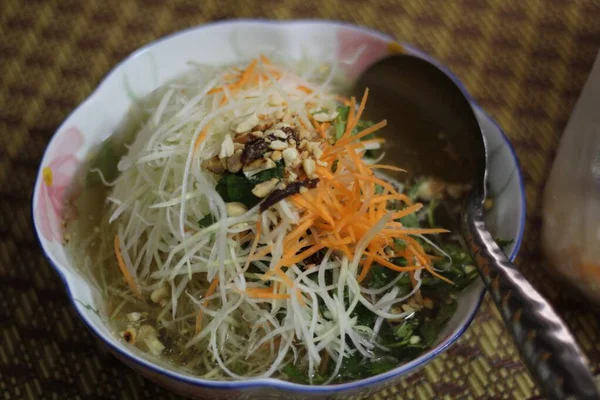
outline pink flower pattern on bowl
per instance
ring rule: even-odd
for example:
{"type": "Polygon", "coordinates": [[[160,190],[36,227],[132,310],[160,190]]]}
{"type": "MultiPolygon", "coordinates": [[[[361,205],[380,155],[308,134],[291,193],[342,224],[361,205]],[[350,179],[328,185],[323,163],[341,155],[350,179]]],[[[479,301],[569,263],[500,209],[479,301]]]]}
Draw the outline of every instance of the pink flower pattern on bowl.
{"type": "Polygon", "coordinates": [[[71,185],[80,161],[75,155],[77,151],[82,145],[84,140],[81,132],[76,128],[70,128],[60,135],[52,144],[49,157],[49,163],[43,167],[40,181],[38,205],[35,210],[35,216],[39,223],[39,228],[44,238],[50,241],[61,241],[61,220],[63,216],[63,208],[67,191],[71,185]]]}

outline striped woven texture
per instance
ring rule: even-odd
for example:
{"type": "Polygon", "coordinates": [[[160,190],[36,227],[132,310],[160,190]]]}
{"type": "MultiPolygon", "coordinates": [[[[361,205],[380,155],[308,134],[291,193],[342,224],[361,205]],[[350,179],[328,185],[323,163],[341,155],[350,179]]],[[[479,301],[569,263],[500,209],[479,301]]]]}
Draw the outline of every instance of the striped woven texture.
{"type": "MultiPolygon", "coordinates": [[[[90,94],[99,81],[115,64],[137,48],[168,33],[210,21],[232,18],[321,18],[345,20],[377,29],[414,44],[444,62],[460,77],[477,100],[504,128],[519,154],[526,185],[528,208],[526,236],[517,265],[553,301],[562,316],[566,319],[586,353],[596,374],[600,373],[600,321],[581,299],[567,295],[567,289],[553,281],[540,257],[539,244],[541,193],[562,131],[600,46],[600,2],[595,0],[431,0],[291,0],[279,1],[213,0],[167,1],[1,0],[0,5],[0,396],[5,399],[176,399],[174,395],[144,379],[104,352],[79,320],[66,297],[60,281],[39,250],[32,228],[29,204],[38,163],[53,132],[70,111],[90,94]]],[[[455,346],[397,386],[375,395],[376,399],[531,399],[539,396],[492,304],[486,299],[473,324],[455,346]]]]}

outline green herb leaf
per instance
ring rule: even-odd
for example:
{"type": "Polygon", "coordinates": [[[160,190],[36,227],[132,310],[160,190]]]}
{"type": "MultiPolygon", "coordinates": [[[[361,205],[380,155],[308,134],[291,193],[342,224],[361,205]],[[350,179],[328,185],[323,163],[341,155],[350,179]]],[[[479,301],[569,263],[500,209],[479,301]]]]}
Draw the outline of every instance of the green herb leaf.
{"type": "Polygon", "coordinates": [[[346,128],[346,124],[349,112],[349,106],[342,106],[337,108],[338,115],[334,121],[334,125],[336,134],[335,139],[338,140],[342,137],[344,133],[346,128]]]}
{"type": "Polygon", "coordinates": [[[408,273],[403,273],[402,277],[399,280],[396,285],[399,289],[399,291],[398,295],[400,296],[404,296],[408,294],[412,291],[413,287],[410,277],[408,273]]]}
{"type": "Polygon", "coordinates": [[[359,352],[356,352],[355,354],[349,357],[344,357],[338,376],[336,380],[340,381],[344,381],[352,379],[357,379],[363,377],[368,370],[364,368],[364,363],[362,363],[362,358],[359,352]]]}
{"type": "Polygon", "coordinates": [[[394,240],[395,246],[396,251],[401,251],[405,250],[407,245],[405,241],[404,240],[399,238],[395,238],[394,240]]]}
{"type": "Polygon", "coordinates": [[[78,299],[73,299],[76,301],[82,305],[82,306],[88,310],[94,312],[99,318],[103,318],[102,317],[97,309],[90,305],[82,302],[82,301],[78,299]]]}
{"type": "Polygon", "coordinates": [[[198,226],[199,224],[200,228],[204,228],[209,226],[215,223],[215,220],[213,215],[212,214],[208,214],[198,221],[198,226]]]}
{"type": "Polygon", "coordinates": [[[283,179],[284,175],[285,167],[284,161],[280,160],[275,167],[258,173],[250,178],[251,184],[256,184],[270,180],[275,178],[278,179],[283,179]]]}
{"type": "Polygon", "coordinates": [[[381,359],[372,360],[369,362],[368,369],[371,375],[375,375],[383,373],[388,371],[398,366],[398,360],[391,357],[379,358],[381,359]]]}
{"type": "Polygon", "coordinates": [[[412,200],[416,200],[418,192],[420,187],[424,182],[424,180],[419,180],[408,189],[407,194],[412,200]]]}
{"type": "Polygon", "coordinates": [[[452,259],[453,264],[459,264],[472,263],[472,260],[470,256],[464,248],[457,244],[449,243],[442,246],[442,248],[452,259]]]}
{"type": "Polygon", "coordinates": [[[419,226],[419,218],[417,214],[413,213],[399,219],[399,221],[404,227],[411,228],[418,228],[419,226]]]}
{"type": "Polygon", "coordinates": [[[337,171],[337,167],[338,167],[339,160],[335,160],[332,164],[331,168],[331,172],[334,173],[337,171]]]}
{"type": "Polygon", "coordinates": [[[438,205],[438,202],[434,199],[429,202],[426,212],[428,222],[430,227],[432,228],[436,227],[434,215],[435,210],[438,205]]]}
{"type": "Polygon", "coordinates": [[[400,341],[408,341],[413,334],[413,328],[412,324],[408,322],[404,322],[394,330],[394,334],[396,338],[400,341]]]}
{"type": "Polygon", "coordinates": [[[373,313],[360,303],[358,303],[353,312],[351,317],[357,317],[357,324],[359,325],[371,327],[373,326],[377,315],[373,313]]]}
{"type": "Polygon", "coordinates": [[[510,245],[514,242],[514,239],[510,239],[510,240],[500,238],[496,238],[495,240],[497,244],[501,249],[505,250],[506,247],[510,245]]]}
{"type": "MultiPolygon", "coordinates": [[[[357,134],[366,129],[374,125],[375,124],[371,121],[365,120],[359,120],[353,129],[352,134],[353,135],[357,134]]],[[[375,137],[373,133],[366,136],[360,139],[363,140],[367,140],[371,139],[375,137]]]]}
{"type": "Polygon", "coordinates": [[[96,169],[100,170],[106,181],[113,181],[118,176],[118,169],[117,167],[119,159],[113,148],[113,145],[110,139],[104,142],[98,152],[90,166],[90,172],[88,172],[86,179],[86,184],[89,186],[97,185],[102,183],[98,171],[91,172],[92,169],[96,169]]]}
{"type": "MultiPolygon", "coordinates": [[[[341,106],[337,108],[338,115],[335,119],[333,124],[335,128],[335,137],[336,141],[340,139],[343,135],[345,131],[350,108],[349,106],[341,106]]],[[[353,129],[351,134],[354,135],[375,124],[371,121],[365,120],[359,120],[355,125],[353,129]]],[[[370,134],[360,139],[363,140],[368,140],[373,138],[375,134],[370,134]]]]}
{"type": "Polygon", "coordinates": [[[297,383],[308,383],[308,377],[299,370],[295,365],[291,364],[287,364],[283,369],[283,373],[287,376],[290,381],[297,383]]]}
{"type": "Polygon", "coordinates": [[[427,347],[432,345],[439,335],[439,334],[455,312],[458,304],[454,298],[450,298],[445,301],[435,315],[430,319],[425,320],[419,327],[419,332],[422,339],[422,344],[427,347]]]}
{"type": "Polygon", "coordinates": [[[370,275],[370,279],[369,286],[372,288],[379,288],[384,286],[390,282],[394,277],[393,271],[389,269],[379,265],[373,265],[370,271],[369,270],[370,275]]]}
{"type": "Polygon", "coordinates": [[[252,194],[253,183],[244,176],[236,174],[230,174],[221,178],[217,184],[216,190],[221,196],[225,202],[240,202],[250,208],[257,204],[261,200],[252,194]]]}
{"type": "Polygon", "coordinates": [[[407,259],[404,257],[396,257],[391,260],[391,262],[394,264],[398,266],[404,266],[408,265],[407,259]]]}

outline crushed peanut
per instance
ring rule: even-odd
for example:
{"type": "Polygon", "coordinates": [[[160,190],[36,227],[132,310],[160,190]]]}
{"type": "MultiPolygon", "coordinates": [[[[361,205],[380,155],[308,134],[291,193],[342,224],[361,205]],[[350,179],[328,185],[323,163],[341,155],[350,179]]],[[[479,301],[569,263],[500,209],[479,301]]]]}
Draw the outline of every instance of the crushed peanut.
{"type": "Polygon", "coordinates": [[[280,161],[282,158],[282,152],[277,150],[275,151],[273,151],[271,155],[271,159],[276,162],[280,161]]]}
{"type": "Polygon", "coordinates": [[[221,148],[219,154],[219,158],[221,159],[232,156],[234,153],[235,149],[233,141],[230,134],[226,134],[223,141],[221,145],[221,148]]]}
{"type": "Polygon", "coordinates": [[[264,198],[274,190],[279,182],[278,178],[274,178],[267,181],[258,184],[252,189],[252,193],[256,196],[260,198],[264,198]]]}
{"type": "Polygon", "coordinates": [[[230,202],[226,204],[227,214],[230,217],[236,217],[245,214],[248,210],[248,209],[243,203],[237,202],[230,202]]]}
{"type": "Polygon", "coordinates": [[[286,142],[278,140],[274,140],[269,144],[269,148],[273,149],[274,150],[285,150],[288,146],[286,142]]]}
{"type": "Polygon", "coordinates": [[[247,132],[254,128],[259,122],[258,116],[254,113],[235,119],[232,123],[231,127],[236,133],[240,133],[247,132]]]}
{"type": "Polygon", "coordinates": [[[243,166],[243,172],[246,177],[249,178],[261,172],[275,167],[276,165],[272,159],[261,158],[243,166]]]}
{"type": "Polygon", "coordinates": [[[299,158],[299,153],[297,152],[299,151],[294,148],[286,148],[282,153],[282,154],[286,167],[288,167],[292,166],[295,161],[295,160],[299,158]]]}
{"type": "Polygon", "coordinates": [[[308,158],[304,160],[303,159],[302,165],[304,170],[306,174],[309,178],[313,178],[315,175],[315,168],[316,170],[315,161],[312,159],[308,158]]]}

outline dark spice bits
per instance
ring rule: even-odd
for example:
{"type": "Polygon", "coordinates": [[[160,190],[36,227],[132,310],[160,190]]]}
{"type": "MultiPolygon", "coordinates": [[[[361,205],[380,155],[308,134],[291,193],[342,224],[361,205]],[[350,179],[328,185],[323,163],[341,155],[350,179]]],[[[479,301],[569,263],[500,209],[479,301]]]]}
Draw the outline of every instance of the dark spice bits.
{"type": "Polygon", "coordinates": [[[262,157],[268,150],[268,145],[263,138],[259,138],[247,142],[241,156],[241,160],[242,164],[246,164],[262,157]]]}
{"type": "Polygon", "coordinates": [[[288,197],[293,195],[298,194],[303,187],[309,189],[315,188],[319,181],[319,178],[309,179],[300,181],[296,181],[288,184],[285,188],[281,189],[276,189],[270,193],[270,195],[261,203],[260,208],[260,212],[263,212],[280,201],[288,197]]]}

